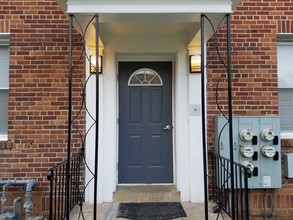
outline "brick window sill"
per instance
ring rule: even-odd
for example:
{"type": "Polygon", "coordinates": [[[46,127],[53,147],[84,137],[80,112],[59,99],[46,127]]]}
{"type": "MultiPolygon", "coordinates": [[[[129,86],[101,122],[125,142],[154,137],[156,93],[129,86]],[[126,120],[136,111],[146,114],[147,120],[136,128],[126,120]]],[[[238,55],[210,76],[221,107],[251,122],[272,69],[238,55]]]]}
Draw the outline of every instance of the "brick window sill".
{"type": "Polygon", "coordinates": [[[0,135],[0,150],[5,149],[12,149],[12,144],[9,140],[8,142],[8,136],[4,137],[2,137],[6,135],[0,135]]]}
{"type": "Polygon", "coordinates": [[[8,141],[8,135],[0,135],[0,142],[7,141],[8,141]]]}
{"type": "Polygon", "coordinates": [[[293,139],[293,133],[281,133],[281,137],[282,141],[284,139],[293,139]]]}

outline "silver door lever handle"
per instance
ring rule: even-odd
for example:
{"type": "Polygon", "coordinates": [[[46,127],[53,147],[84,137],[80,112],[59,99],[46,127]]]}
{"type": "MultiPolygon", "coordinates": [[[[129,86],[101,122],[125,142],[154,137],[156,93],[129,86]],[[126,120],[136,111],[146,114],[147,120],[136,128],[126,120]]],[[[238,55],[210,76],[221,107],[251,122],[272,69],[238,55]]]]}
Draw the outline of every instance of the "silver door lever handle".
{"type": "Polygon", "coordinates": [[[171,130],[172,128],[172,126],[171,125],[167,125],[162,129],[167,130],[171,130]]]}

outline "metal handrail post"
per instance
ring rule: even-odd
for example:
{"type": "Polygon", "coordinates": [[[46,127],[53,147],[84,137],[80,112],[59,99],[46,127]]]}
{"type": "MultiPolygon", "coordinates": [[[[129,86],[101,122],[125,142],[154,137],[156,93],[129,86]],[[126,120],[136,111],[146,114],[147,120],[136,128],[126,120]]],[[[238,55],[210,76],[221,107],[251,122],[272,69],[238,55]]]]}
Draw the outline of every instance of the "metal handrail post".
{"type": "Polygon", "coordinates": [[[234,199],[235,201],[234,195],[234,191],[235,187],[234,182],[234,167],[233,162],[234,164],[233,145],[233,133],[232,104],[232,93],[231,72],[231,49],[230,22],[230,14],[226,14],[227,26],[227,68],[228,88],[228,107],[229,113],[228,111],[229,119],[229,131],[230,161],[230,172],[231,188],[231,201],[232,219],[235,219],[235,208],[234,199]]]}
{"type": "Polygon", "coordinates": [[[95,53],[96,57],[96,115],[95,134],[95,156],[94,175],[94,196],[93,219],[96,220],[97,218],[97,214],[96,216],[97,210],[97,197],[98,189],[97,191],[98,175],[98,163],[99,137],[99,17],[97,14],[95,17],[96,24],[95,22],[96,40],[95,38],[96,44],[96,49],[95,53]]]}
{"type": "Polygon", "coordinates": [[[68,132],[67,154],[67,158],[66,177],[66,218],[69,219],[70,213],[70,172],[71,144],[71,138],[72,128],[71,124],[72,116],[72,70],[72,45],[73,25],[73,16],[74,15],[70,14],[69,19],[70,22],[69,27],[69,64],[68,81],[69,85],[68,86],[68,132]]]}
{"type": "Polygon", "coordinates": [[[201,107],[202,117],[202,140],[203,158],[204,188],[204,195],[205,215],[205,219],[208,220],[208,195],[207,176],[207,158],[206,139],[206,127],[205,100],[205,83],[204,64],[205,59],[204,42],[204,15],[201,15],[201,103],[202,109],[201,107]]]}
{"type": "Polygon", "coordinates": [[[50,182],[50,194],[49,209],[49,220],[53,220],[53,189],[54,191],[53,186],[54,176],[54,172],[53,170],[49,170],[48,173],[47,178],[50,182]]]}
{"type": "Polygon", "coordinates": [[[244,177],[246,178],[244,178],[245,196],[245,219],[248,220],[249,220],[249,194],[248,181],[249,175],[250,177],[252,173],[250,169],[251,168],[246,168],[244,171],[244,177]]]}

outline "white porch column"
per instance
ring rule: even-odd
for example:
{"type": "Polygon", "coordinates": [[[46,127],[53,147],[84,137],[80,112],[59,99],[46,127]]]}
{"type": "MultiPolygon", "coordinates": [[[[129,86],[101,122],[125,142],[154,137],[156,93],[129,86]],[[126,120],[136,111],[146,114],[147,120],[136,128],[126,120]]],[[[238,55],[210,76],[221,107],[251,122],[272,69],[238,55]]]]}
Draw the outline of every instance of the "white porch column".
{"type": "Polygon", "coordinates": [[[189,107],[188,92],[188,81],[187,52],[186,48],[179,48],[177,53],[175,71],[175,121],[174,125],[175,145],[175,154],[176,162],[175,160],[176,174],[176,182],[178,190],[181,191],[181,201],[190,201],[190,165],[189,167],[190,161],[189,136],[189,112],[188,105],[189,107]]]}
{"type": "MultiPolygon", "coordinates": [[[[97,86],[96,85],[96,75],[92,75],[88,81],[86,87],[86,106],[89,113],[86,113],[86,130],[88,133],[86,138],[85,155],[85,160],[87,164],[85,168],[85,184],[89,183],[85,191],[85,201],[93,203],[94,199],[93,193],[94,191],[94,184],[92,172],[94,174],[95,155],[95,125],[91,126],[95,123],[96,115],[96,99],[95,95],[97,86]]],[[[99,153],[98,157],[99,163],[99,171],[102,158],[101,156],[103,151],[101,147],[103,140],[102,124],[103,118],[103,111],[100,111],[99,118],[100,118],[99,127],[99,153]]],[[[100,77],[99,85],[100,93],[99,102],[101,107],[103,102],[103,97],[101,91],[103,91],[103,79],[104,78],[100,77]]],[[[86,68],[87,68],[86,74],[86,78],[90,77],[89,68],[89,64],[87,60],[86,68]]],[[[101,174],[102,173],[98,172],[98,185],[100,185],[101,174]]],[[[98,195],[98,201],[100,196],[99,192],[98,195]]],[[[101,190],[98,187],[98,192],[101,190]]]]}
{"type": "Polygon", "coordinates": [[[99,202],[113,202],[113,193],[116,189],[117,179],[117,143],[118,139],[117,128],[117,102],[118,104],[117,95],[117,76],[116,61],[115,52],[110,48],[106,46],[104,50],[104,68],[103,77],[104,81],[103,92],[103,102],[102,106],[103,116],[103,142],[101,147],[103,150],[100,156],[101,160],[99,169],[100,175],[101,180],[99,188],[99,193],[103,196],[99,200],[99,202]]]}
{"type": "Polygon", "coordinates": [[[201,73],[189,74],[189,105],[190,103],[189,110],[189,130],[190,160],[190,165],[191,187],[191,202],[204,202],[204,188],[203,165],[203,161],[202,138],[202,128],[201,99],[201,73]],[[192,108],[197,107],[197,112],[194,112],[192,108]]]}
{"type": "Polygon", "coordinates": [[[198,114],[193,115],[190,108],[195,105],[201,108],[201,78],[200,74],[189,74],[187,49],[186,51],[184,47],[178,50],[177,57],[177,65],[175,68],[175,124],[174,131],[175,139],[176,177],[176,184],[179,191],[181,191],[181,201],[202,202],[204,201],[203,161],[202,140],[201,110],[199,110],[198,114]]]}

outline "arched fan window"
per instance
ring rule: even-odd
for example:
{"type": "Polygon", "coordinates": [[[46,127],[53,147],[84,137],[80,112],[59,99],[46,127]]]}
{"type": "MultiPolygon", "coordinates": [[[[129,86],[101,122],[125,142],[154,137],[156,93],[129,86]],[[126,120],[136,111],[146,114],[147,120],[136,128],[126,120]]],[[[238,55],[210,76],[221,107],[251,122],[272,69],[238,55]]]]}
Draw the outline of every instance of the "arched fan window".
{"type": "Polygon", "coordinates": [[[159,74],[155,71],[151,69],[147,68],[143,68],[136,70],[130,77],[128,81],[128,86],[162,86],[163,84],[162,80],[159,74]]]}

